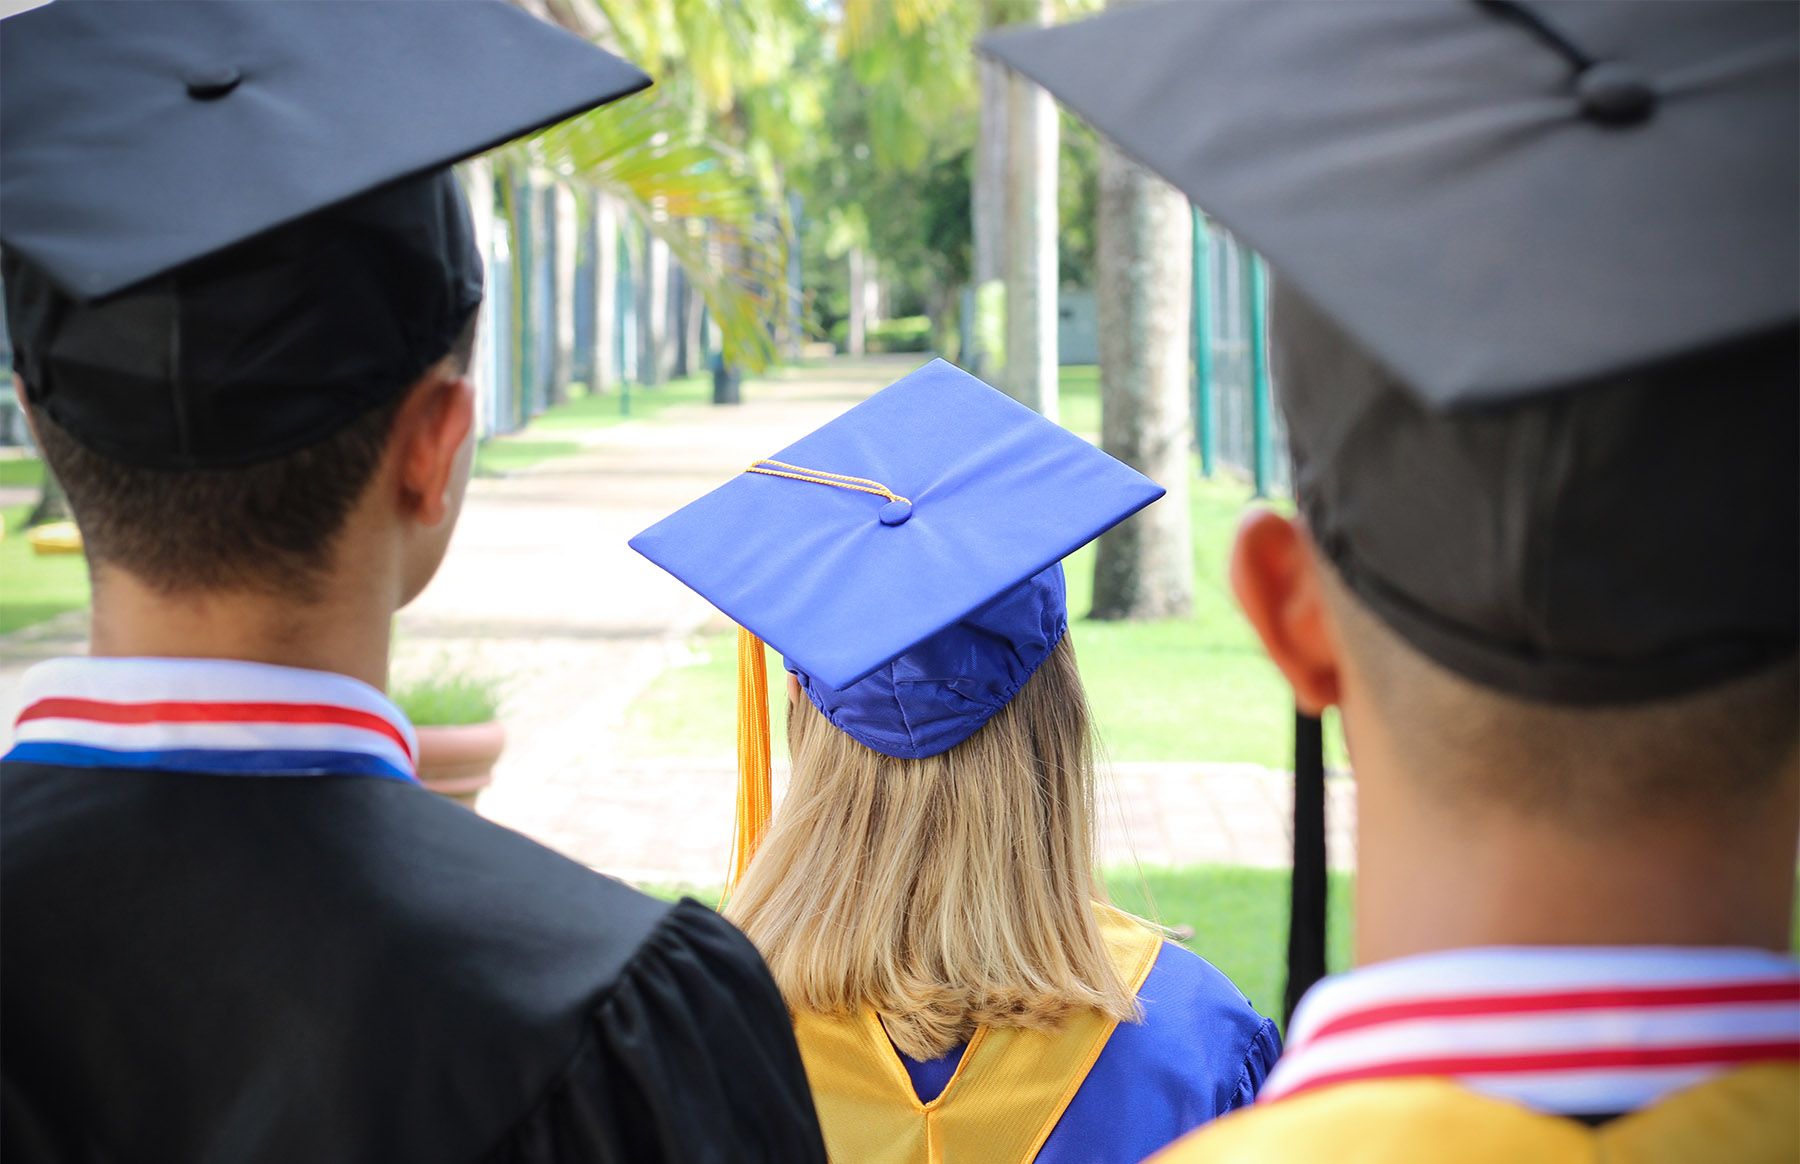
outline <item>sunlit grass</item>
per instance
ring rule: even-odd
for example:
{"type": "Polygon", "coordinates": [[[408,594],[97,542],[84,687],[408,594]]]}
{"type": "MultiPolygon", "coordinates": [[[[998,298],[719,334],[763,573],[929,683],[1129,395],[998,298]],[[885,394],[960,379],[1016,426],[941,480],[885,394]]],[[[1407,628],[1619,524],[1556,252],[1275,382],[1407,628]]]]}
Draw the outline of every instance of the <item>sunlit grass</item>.
{"type": "Polygon", "coordinates": [[[495,718],[499,703],[498,683],[490,679],[461,673],[432,675],[404,685],[392,692],[392,698],[415,726],[453,726],[485,723],[495,718]]]}
{"type": "Polygon", "coordinates": [[[0,486],[39,488],[42,484],[44,473],[42,460],[34,456],[0,458],[0,486]]]}
{"type": "MultiPolygon", "coordinates": [[[[0,635],[88,605],[90,594],[85,558],[78,554],[38,555],[29,544],[25,523],[32,506],[23,504],[0,511],[4,524],[4,537],[0,539],[0,635]]],[[[0,462],[0,466],[17,465],[20,461],[0,462]]]]}
{"type": "Polygon", "coordinates": [[[581,452],[581,435],[631,421],[653,419],[672,406],[709,403],[713,394],[710,375],[679,378],[658,387],[632,385],[599,394],[588,393],[583,385],[574,385],[572,398],[538,416],[517,433],[490,438],[477,451],[475,473],[480,476],[503,475],[525,469],[549,459],[581,452]]]}
{"type": "Polygon", "coordinates": [[[1095,441],[1099,439],[1101,424],[1101,409],[1099,393],[1099,368],[1095,365],[1071,365],[1059,367],[1059,422],[1072,431],[1095,441]]]}

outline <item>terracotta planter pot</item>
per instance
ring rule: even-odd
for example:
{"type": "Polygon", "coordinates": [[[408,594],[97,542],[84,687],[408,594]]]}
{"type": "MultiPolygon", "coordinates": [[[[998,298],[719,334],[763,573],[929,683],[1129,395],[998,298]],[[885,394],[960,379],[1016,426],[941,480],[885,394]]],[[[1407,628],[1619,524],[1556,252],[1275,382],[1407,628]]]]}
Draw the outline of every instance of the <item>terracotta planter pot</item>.
{"type": "Polygon", "coordinates": [[[492,770],[504,748],[505,734],[502,724],[497,720],[478,724],[416,727],[419,749],[418,776],[426,787],[474,809],[479,794],[492,780],[492,770]]]}

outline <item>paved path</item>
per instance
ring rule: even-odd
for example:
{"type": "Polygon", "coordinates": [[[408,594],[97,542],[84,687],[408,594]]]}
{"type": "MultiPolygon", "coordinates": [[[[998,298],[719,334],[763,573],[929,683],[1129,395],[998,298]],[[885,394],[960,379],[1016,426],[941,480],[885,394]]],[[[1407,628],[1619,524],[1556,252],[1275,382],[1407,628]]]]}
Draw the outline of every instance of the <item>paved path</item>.
{"type": "MultiPolygon", "coordinates": [[[[580,434],[583,451],[503,478],[475,480],[445,567],[423,597],[401,615],[394,669],[397,682],[433,671],[462,669],[509,676],[502,701],[510,742],[480,811],[593,866],[634,880],[712,884],[722,881],[729,855],[734,779],[730,757],[699,761],[616,759],[616,739],[629,703],[663,670],[686,657],[691,634],[718,616],[703,601],[627,548],[630,535],[836,415],[910,369],[917,360],[894,356],[789,370],[779,379],[746,384],[747,404],[727,410],[703,405],[669,409],[657,418],[580,434]]],[[[1212,862],[1281,866],[1288,861],[1288,777],[1248,765],[1119,764],[1105,796],[1101,838],[1106,863],[1178,864],[1212,862]]],[[[16,677],[32,660],[80,650],[86,621],[76,614],[0,639],[0,713],[8,723],[17,711],[16,677]]],[[[1354,803],[1348,784],[1333,781],[1333,854],[1347,860],[1354,803]]]]}

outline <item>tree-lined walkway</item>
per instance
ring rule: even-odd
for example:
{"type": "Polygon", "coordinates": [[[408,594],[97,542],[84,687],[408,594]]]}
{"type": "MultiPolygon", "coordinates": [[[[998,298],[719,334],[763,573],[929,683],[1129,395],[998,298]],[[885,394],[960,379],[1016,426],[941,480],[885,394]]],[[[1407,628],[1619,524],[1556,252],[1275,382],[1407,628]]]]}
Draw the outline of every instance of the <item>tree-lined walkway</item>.
{"type": "Polygon", "coordinates": [[[688,636],[714,615],[708,604],[627,547],[632,535],[766,455],[825,422],[910,368],[911,362],[873,360],[849,365],[788,369],[780,379],[749,385],[752,403],[736,407],[676,406],[649,420],[593,430],[579,437],[583,450],[499,478],[474,481],[451,552],[433,586],[400,617],[395,677],[401,683],[436,669],[505,676],[503,709],[510,740],[481,811],[596,867],[638,879],[717,879],[725,867],[714,822],[722,822],[728,849],[732,792],[704,773],[638,770],[615,763],[617,734],[630,701],[685,652],[688,636]]]}
{"type": "MultiPolygon", "coordinates": [[[[474,480],[449,557],[426,595],[400,616],[394,672],[400,683],[439,671],[501,676],[509,745],[480,811],[593,866],[634,880],[715,884],[723,879],[729,853],[735,776],[729,759],[621,758],[620,733],[629,704],[664,670],[685,660],[694,631],[723,622],[704,601],[629,549],[627,538],[757,459],[772,453],[903,374],[918,357],[876,357],[787,370],[779,378],[747,385],[746,404],[737,407],[675,406],[648,420],[571,434],[582,450],[502,477],[474,480]]],[[[1120,764],[1106,793],[1101,836],[1106,863],[1284,865],[1288,859],[1286,778],[1251,764],[1120,764]]],[[[86,622],[77,614],[0,639],[0,710],[8,724],[17,713],[17,677],[31,661],[80,649],[86,622]]],[[[1345,786],[1331,808],[1335,855],[1348,856],[1353,806],[1345,786]]],[[[709,713],[732,716],[726,704],[709,713]]]]}

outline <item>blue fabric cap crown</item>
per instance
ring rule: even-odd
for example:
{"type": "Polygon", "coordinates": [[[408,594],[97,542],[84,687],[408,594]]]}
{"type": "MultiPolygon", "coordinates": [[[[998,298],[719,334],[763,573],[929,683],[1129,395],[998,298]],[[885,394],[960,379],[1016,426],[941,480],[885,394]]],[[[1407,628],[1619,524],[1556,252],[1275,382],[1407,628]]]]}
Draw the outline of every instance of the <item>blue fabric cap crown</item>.
{"type": "Polygon", "coordinates": [[[896,758],[917,759],[943,753],[969,737],[1010,701],[1067,632],[1068,623],[1062,566],[1059,562],[845,688],[833,688],[785,658],[786,669],[796,675],[808,697],[834,725],[873,750],[896,758]]]}
{"type": "Polygon", "coordinates": [[[1061,558],[1163,495],[1162,487],[1082,439],[944,361],[935,360],[761,463],[811,480],[748,471],[646,530],[630,543],[780,652],[814,704],[839,728],[878,752],[908,759],[940,754],[967,738],[1010,700],[1067,631],[1061,558]],[[897,496],[819,483],[819,474],[865,479],[897,496]]]}

